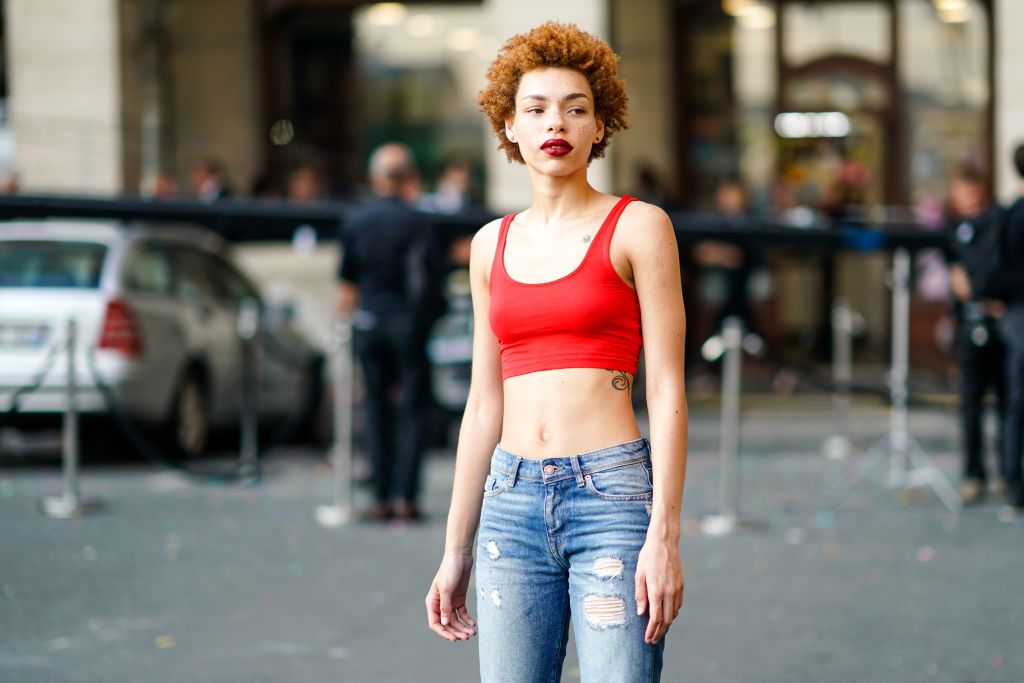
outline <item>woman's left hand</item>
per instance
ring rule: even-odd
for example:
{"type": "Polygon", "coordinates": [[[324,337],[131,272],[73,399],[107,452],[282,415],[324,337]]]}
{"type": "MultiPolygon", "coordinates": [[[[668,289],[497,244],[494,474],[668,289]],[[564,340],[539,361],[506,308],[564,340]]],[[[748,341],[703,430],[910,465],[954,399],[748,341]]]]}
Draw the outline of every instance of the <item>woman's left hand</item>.
{"type": "Polygon", "coordinates": [[[647,538],[638,556],[635,578],[635,595],[638,616],[649,609],[649,620],[644,639],[646,643],[656,643],[662,638],[678,614],[683,601],[684,581],[677,543],[647,538]]]}

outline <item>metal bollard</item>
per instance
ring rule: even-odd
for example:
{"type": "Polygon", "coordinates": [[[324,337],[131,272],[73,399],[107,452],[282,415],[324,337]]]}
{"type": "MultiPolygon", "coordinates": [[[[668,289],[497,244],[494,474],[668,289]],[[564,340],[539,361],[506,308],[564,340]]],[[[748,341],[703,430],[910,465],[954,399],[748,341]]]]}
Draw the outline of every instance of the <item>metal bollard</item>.
{"type": "Polygon", "coordinates": [[[724,321],[722,334],[724,350],[722,387],[722,407],[720,435],[719,514],[705,517],[702,521],[702,530],[707,535],[716,536],[728,534],[735,530],[738,523],[739,493],[738,458],[740,423],[740,403],[742,351],[742,325],[737,317],[729,317],[724,321]]]}
{"type": "Polygon", "coordinates": [[[354,519],[351,482],[352,470],[352,384],[353,370],[352,347],[352,328],[350,319],[343,319],[336,322],[331,338],[331,348],[333,357],[332,380],[334,400],[333,421],[333,443],[331,449],[331,461],[333,473],[333,504],[318,506],[315,510],[315,517],[320,524],[327,527],[339,527],[354,519]]]}
{"type": "Polygon", "coordinates": [[[98,510],[99,502],[81,499],[79,493],[79,457],[80,453],[79,424],[77,406],[77,385],[75,355],[77,344],[77,321],[69,318],[66,329],[66,346],[67,356],[66,379],[66,402],[62,428],[63,456],[63,474],[62,495],[44,497],[41,502],[42,511],[49,517],[63,519],[85,515],[98,510]]]}
{"type": "Polygon", "coordinates": [[[241,404],[240,427],[240,452],[239,471],[243,479],[254,480],[259,477],[258,446],[258,388],[256,360],[253,350],[253,346],[259,327],[259,305],[253,298],[246,298],[240,303],[237,324],[237,333],[240,340],[241,362],[241,404]]]}
{"type": "Polygon", "coordinates": [[[848,423],[851,406],[852,366],[852,337],[854,325],[853,316],[848,300],[844,297],[837,297],[833,303],[831,314],[831,320],[833,332],[832,377],[834,386],[833,395],[833,433],[826,439],[823,450],[827,458],[834,460],[843,460],[851,451],[851,443],[848,435],[849,427],[848,423]]]}

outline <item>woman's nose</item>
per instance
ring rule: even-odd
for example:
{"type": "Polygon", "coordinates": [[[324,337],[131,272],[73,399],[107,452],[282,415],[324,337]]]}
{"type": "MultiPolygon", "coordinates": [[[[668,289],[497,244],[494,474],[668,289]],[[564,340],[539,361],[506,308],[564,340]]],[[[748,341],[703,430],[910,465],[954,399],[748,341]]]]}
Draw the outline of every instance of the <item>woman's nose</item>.
{"type": "Polygon", "coordinates": [[[559,132],[564,131],[564,120],[560,113],[554,113],[549,120],[548,131],[553,132],[559,132]]]}

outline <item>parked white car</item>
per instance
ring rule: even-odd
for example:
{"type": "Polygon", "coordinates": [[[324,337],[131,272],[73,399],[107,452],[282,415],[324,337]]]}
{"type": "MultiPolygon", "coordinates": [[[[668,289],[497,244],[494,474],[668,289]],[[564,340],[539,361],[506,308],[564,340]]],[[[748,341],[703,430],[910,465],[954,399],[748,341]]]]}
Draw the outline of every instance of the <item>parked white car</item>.
{"type": "Polygon", "coordinates": [[[214,233],[190,227],[124,226],[115,222],[53,220],[0,222],[0,426],[6,417],[21,420],[64,412],[66,403],[67,357],[64,347],[68,320],[77,323],[75,366],[78,410],[84,414],[110,414],[109,406],[95,379],[107,384],[123,413],[137,423],[161,427],[161,447],[173,449],[174,455],[190,457],[202,454],[211,429],[237,423],[242,405],[243,357],[238,315],[246,306],[258,313],[259,329],[251,346],[259,418],[286,418],[303,409],[313,411],[322,393],[323,352],[294,329],[287,312],[265,306],[255,286],[229,260],[225,243],[214,233]],[[9,414],[13,398],[48,362],[51,366],[38,390],[20,395],[17,413],[9,414]]]}

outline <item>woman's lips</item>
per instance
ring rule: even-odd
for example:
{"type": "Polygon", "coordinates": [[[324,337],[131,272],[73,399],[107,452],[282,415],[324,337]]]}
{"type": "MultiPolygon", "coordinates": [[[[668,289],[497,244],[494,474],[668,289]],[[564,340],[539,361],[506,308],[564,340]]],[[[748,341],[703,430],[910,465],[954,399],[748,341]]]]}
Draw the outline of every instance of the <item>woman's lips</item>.
{"type": "Polygon", "coordinates": [[[573,148],[566,140],[560,139],[551,139],[542,144],[541,148],[544,153],[550,156],[558,157],[563,156],[571,152],[573,148]]]}

